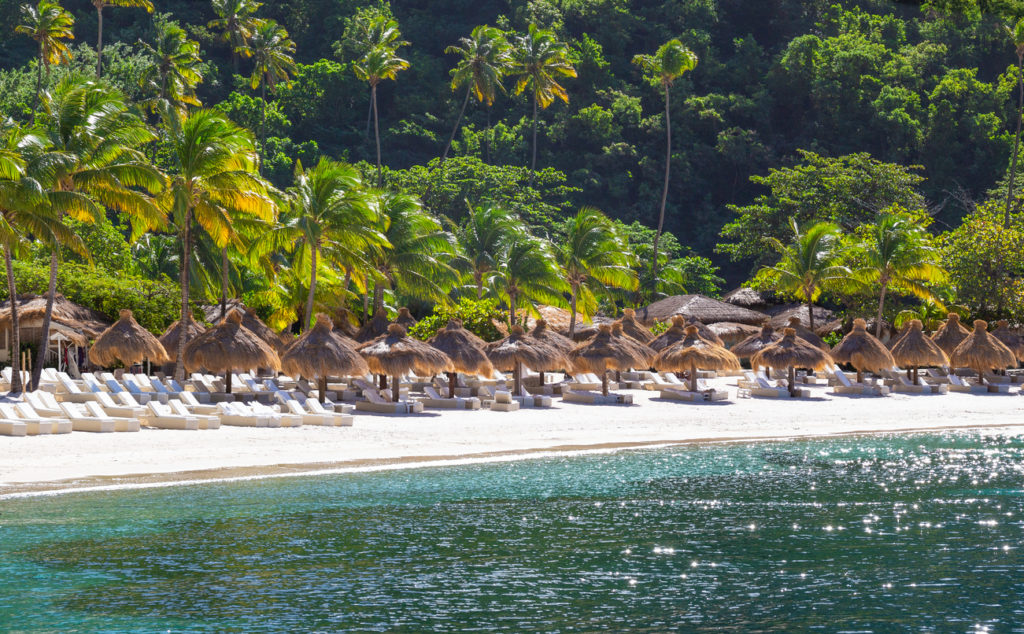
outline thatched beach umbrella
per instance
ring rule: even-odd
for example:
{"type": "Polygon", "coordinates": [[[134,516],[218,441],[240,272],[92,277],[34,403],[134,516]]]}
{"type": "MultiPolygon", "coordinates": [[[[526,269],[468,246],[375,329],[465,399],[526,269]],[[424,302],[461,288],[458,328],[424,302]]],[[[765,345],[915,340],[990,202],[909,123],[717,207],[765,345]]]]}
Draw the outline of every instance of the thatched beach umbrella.
{"type": "Polygon", "coordinates": [[[408,331],[410,329],[418,322],[411,314],[407,307],[400,307],[397,315],[393,323],[400,325],[408,331]]]}
{"type": "MultiPolygon", "coordinates": [[[[729,349],[738,359],[752,358],[758,352],[781,339],[782,335],[777,332],[769,322],[765,322],[762,327],[760,332],[745,339],[736,344],[729,349]]],[[[752,363],[752,369],[756,372],[758,367],[752,363]]]]}
{"type": "MultiPolygon", "coordinates": [[[[170,325],[158,339],[166,351],[176,351],[182,330],[180,320],[177,320],[170,325]]],[[[204,332],[205,328],[199,323],[195,319],[190,310],[189,315],[188,326],[185,330],[186,344],[204,332]]]]}
{"type": "Polygon", "coordinates": [[[1012,331],[1007,320],[999,320],[997,323],[997,328],[992,331],[991,335],[1000,341],[1010,349],[1014,354],[1018,361],[1024,359],[1024,338],[1012,331]]]}
{"type": "Polygon", "coordinates": [[[971,333],[960,323],[960,316],[956,313],[950,312],[947,317],[947,320],[933,333],[931,338],[947,355],[952,356],[957,346],[971,333]]]}
{"type": "Polygon", "coordinates": [[[579,372],[592,372],[601,376],[602,384],[602,395],[608,395],[608,385],[607,370],[613,370],[621,371],[644,365],[647,361],[635,348],[626,342],[626,337],[617,337],[613,335],[611,325],[600,325],[598,334],[588,341],[578,346],[569,354],[568,359],[574,371],[579,372]]]}
{"type": "Polygon", "coordinates": [[[684,329],[686,335],[684,339],[661,351],[654,360],[654,367],[659,371],[673,372],[686,371],[690,372],[690,391],[697,392],[697,370],[738,370],[740,366],[739,359],[731,352],[701,338],[695,326],[688,326],[684,329]]]}
{"type": "Polygon", "coordinates": [[[557,371],[567,364],[565,357],[553,344],[541,339],[528,336],[520,325],[513,325],[507,338],[486,345],[486,354],[494,366],[501,371],[514,371],[514,391],[518,396],[522,389],[522,366],[525,365],[539,372],[557,371]]]}
{"type": "Polygon", "coordinates": [[[353,318],[351,313],[346,307],[339,307],[332,318],[333,328],[336,334],[339,334],[354,341],[357,330],[353,325],[353,318]]]}
{"type": "Polygon", "coordinates": [[[384,309],[378,309],[372,318],[360,327],[353,338],[360,343],[366,343],[387,333],[390,322],[384,309]]]}
{"type": "Polygon", "coordinates": [[[333,322],[329,316],[317,313],[315,325],[294,341],[281,358],[281,364],[284,371],[293,376],[301,376],[318,380],[318,398],[322,404],[325,400],[328,376],[343,376],[364,375],[369,371],[367,364],[347,339],[333,332],[333,322]]]}
{"type": "MultiPolygon", "coordinates": [[[[530,331],[529,336],[542,340],[556,347],[562,355],[567,355],[577,344],[566,336],[551,329],[548,323],[545,319],[541,318],[536,320],[534,328],[530,331]]],[[[544,385],[544,372],[539,370],[539,376],[540,384],[544,385]]]]}
{"type": "Polygon", "coordinates": [[[789,318],[788,327],[794,330],[797,337],[805,341],[827,353],[830,352],[830,347],[816,334],[804,325],[799,316],[793,316],[789,318]]]}
{"type": "Polygon", "coordinates": [[[894,343],[890,351],[897,365],[907,368],[908,372],[912,372],[911,380],[914,384],[918,384],[918,367],[943,367],[949,365],[949,359],[945,352],[933,341],[923,333],[923,325],[920,320],[914,319],[908,323],[905,334],[894,343]]]}
{"type": "Polygon", "coordinates": [[[1003,369],[1017,364],[1017,358],[1011,350],[987,331],[987,322],[980,320],[974,320],[974,329],[955,349],[950,357],[953,366],[973,368],[978,371],[979,384],[985,385],[984,371],[991,369],[1003,369]]]}
{"type": "Polygon", "coordinates": [[[633,309],[627,308],[623,312],[623,317],[618,321],[621,323],[624,334],[646,345],[654,339],[653,333],[637,321],[635,313],[633,309]]]}
{"type": "Polygon", "coordinates": [[[796,331],[792,328],[785,328],[781,339],[757,352],[750,360],[753,365],[788,371],[790,393],[796,395],[796,380],[795,371],[797,367],[815,370],[821,370],[831,364],[832,360],[828,353],[797,336],[796,331]]]}
{"type": "Polygon", "coordinates": [[[231,309],[221,324],[209,329],[188,343],[185,349],[184,360],[189,373],[203,368],[212,373],[225,374],[226,393],[231,393],[231,375],[235,369],[268,368],[274,370],[280,370],[280,360],[274,349],[265,341],[243,325],[243,316],[237,309],[231,309]]]}
{"type": "Polygon", "coordinates": [[[882,342],[867,331],[867,324],[865,320],[859,318],[854,320],[853,328],[831,351],[831,358],[837,363],[850,363],[857,370],[857,382],[862,384],[864,371],[878,373],[896,366],[892,355],[882,342]]]}
{"type": "Polygon", "coordinates": [[[128,367],[147,358],[152,363],[163,363],[169,360],[165,348],[155,336],[136,322],[130,310],[121,309],[119,320],[100,334],[89,351],[89,360],[100,367],[109,367],[119,362],[128,367]]]}
{"type": "MultiPolygon", "coordinates": [[[[654,350],[634,338],[630,337],[625,334],[621,323],[615,322],[611,324],[611,332],[613,338],[622,339],[624,344],[632,349],[635,354],[643,363],[633,366],[634,369],[648,368],[652,366],[654,358],[656,354],[654,350]]],[[[616,380],[619,380],[619,370],[616,373],[616,380]]]]}
{"type": "Polygon", "coordinates": [[[686,318],[681,315],[673,315],[671,318],[672,324],[668,329],[653,339],[648,345],[654,352],[659,352],[685,339],[686,335],[686,327],[691,326],[696,327],[699,336],[708,341],[717,345],[723,345],[720,338],[698,321],[688,324],[686,318]]]}
{"type": "Polygon", "coordinates": [[[452,319],[431,338],[427,343],[446,354],[450,359],[453,366],[448,374],[449,392],[449,398],[455,398],[455,392],[457,380],[457,373],[488,376],[493,376],[493,368],[485,352],[486,343],[473,333],[464,328],[461,321],[452,319]]]}
{"type": "Polygon", "coordinates": [[[405,328],[397,324],[390,324],[387,329],[387,333],[359,347],[358,351],[366,361],[371,372],[384,376],[392,376],[392,395],[395,402],[399,401],[400,386],[399,377],[413,370],[421,375],[429,376],[441,372],[452,372],[452,362],[444,352],[432,346],[408,336],[405,328]]]}

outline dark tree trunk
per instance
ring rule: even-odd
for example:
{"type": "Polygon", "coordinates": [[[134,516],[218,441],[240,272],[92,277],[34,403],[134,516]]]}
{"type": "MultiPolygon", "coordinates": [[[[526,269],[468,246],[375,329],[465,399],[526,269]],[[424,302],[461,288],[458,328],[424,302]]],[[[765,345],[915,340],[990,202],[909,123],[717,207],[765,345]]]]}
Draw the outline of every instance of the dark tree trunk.
{"type": "Polygon", "coordinates": [[[456,384],[458,375],[454,372],[449,372],[451,373],[447,373],[449,385],[449,399],[455,399],[456,384]]]}
{"type": "Polygon", "coordinates": [[[470,97],[470,88],[467,87],[466,95],[460,110],[454,127],[442,154],[441,159],[442,164],[446,160],[449,150],[453,142],[462,119],[470,97]]]}
{"type": "Polygon", "coordinates": [[[42,48],[40,48],[39,61],[37,68],[37,73],[35,93],[31,117],[31,123],[34,124],[36,117],[36,113],[39,107],[42,81],[42,71],[45,64],[45,58],[42,48]]]}
{"type": "Polygon", "coordinates": [[[103,36],[103,18],[102,7],[97,6],[98,31],[97,48],[97,76],[98,78],[102,76],[102,58],[103,36]]]}
{"type": "Polygon", "coordinates": [[[225,372],[225,387],[227,395],[232,393],[232,376],[233,372],[230,369],[225,372]]]}
{"type": "Polygon", "coordinates": [[[326,398],[326,394],[328,382],[327,377],[320,377],[318,380],[318,399],[321,404],[325,403],[326,398]]]}
{"type": "Polygon", "coordinates": [[[314,303],[315,290],[317,282],[317,263],[318,247],[315,245],[311,245],[311,270],[310,287],[307,299],[302,332],[304,332],[310,328],[311,319],[314,303]]]}
{"type": "Polygon", "coordinates": [[[378,188],[382,185],[382,171],[381,150],[379,130],[379,120],[377,100],[376,85],[371,88],[371,97],[373,112],[374,131],[375,135],[376,151],[377,183],[378,188]]]}
{"type": "Polygon", "coordinates": [[[229,263],[227,250],[227,246],[222,248],[221,277],[221,290],[220,313],[220,319],[223,320],[226,316],[229,280],[229,263]]]}
{"type": "Polygon", "coordinates": [[[260,176],[264,175],[262,170],[265,156],[266,124],[266,94],[265,83],[261,83],[261,90],[260,94],[261,100],[260,140],[258,157],[259,159],[258,169],[260,176]]]}
{"type": "Polygon", "coordinates": [[[671,147],[670,91],[669,86],[665,86],[665,108],[666,130],[666,155],[663,190],[660,205],[658,225],[653,244],[652,280],[652,295],[657,296],[658,274],[659,265],[658,252],[660,238],[663,230],[667,201],[667,197],[670,179],[671,147]]]}
{"type": "Polygon", "coordinates": [[[174,375],[176,380],[184,381],[185,375],[184,354],[189,323],[190,268],[191,234],[190,228],[192,216],[192,208],[187,208],[185,213],[184,224],[182,231],[182,260],[180,277],[181,291],[181,310],[179,320],[180,336],[179,336],[176,354],[175,371],[174,375]]]}
{"type": "Polygon", "coordinates": [[[534,182],[534,175],[536,166],[537,144],[537,114],[538,110],[537,97],[535,92],[534,97],[532,123],[532,154],[529,181],[530,188],[532,187],[534,182]]]}
{"type": "Polygon", "coordinates": [[[42,332],[37,351],[36,362],[32,369],[31,382],[31,390],[37,390],[40,382],[43,365],[48,351],[49,339],[49,331],[52,318],[53,304],[55,300],[58,265],[58,252],[55,245],[51,252],[48,293],[42,325],[42,332]]]}
{"type": "Polygon", "coordinates": [[[577,300],[578,288],[575,284],[571,285],[570,304],[570,322],[568,331],[570,340],[572,339],[575,332],[577,308],[577,300]]]}
{"type": "Polygon", "coordinates": [[[8,290],[11,301],[11,361],[12,373],[11,394],[21,393],[24,389],[22,381],[20,350],[20,325],[16,301],[17,295],[10,248],[4,245],[4,254],[7,276],[8,290]]]}

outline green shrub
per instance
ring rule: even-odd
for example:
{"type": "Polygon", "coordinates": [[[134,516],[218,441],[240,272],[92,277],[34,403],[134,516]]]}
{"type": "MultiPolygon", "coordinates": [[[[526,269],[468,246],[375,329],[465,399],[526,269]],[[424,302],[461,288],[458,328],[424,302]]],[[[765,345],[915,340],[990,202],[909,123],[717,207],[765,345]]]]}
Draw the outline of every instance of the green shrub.
{"type": "Polygon", "coordinates": [[[504,313],[498,309],[496,299],[486,299],[478,300],[467,298],[462,298],[452,306],[437,305],[432,313],[419,321],[410,331],[410,335],[421,340],[426,340],[433,336],[439,329],[444,327],[450,319],[458,319],[462,321],[464,327],[486,341],[493,341],[501,338],[503,334],[495,327],[495,321],[501,322],[504,318],[504,313]]]}

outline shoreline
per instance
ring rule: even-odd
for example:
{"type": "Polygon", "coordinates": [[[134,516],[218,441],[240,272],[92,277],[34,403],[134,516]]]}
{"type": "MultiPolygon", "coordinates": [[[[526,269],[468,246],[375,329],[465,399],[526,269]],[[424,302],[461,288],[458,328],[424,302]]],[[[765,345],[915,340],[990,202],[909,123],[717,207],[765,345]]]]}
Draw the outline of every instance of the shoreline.
{"type": "MultiPolygon", "coordinates": [[[[741,399],[725,404],[690,404],[660,400],[655,392],[634,392],[634,406],[588,406],[557,402],[552,409],[529,409],[511,413],[444,411],[417,417],[358,415],[352,428],[307,427],[284,429],[225,427],[215,431],[144,430],[137,433],[64,435],[20,438],[0,437],[0,500],[80,492],[159,487],[244,480],[457,465],[672,446],[740,442],[762,442],[837,436],[1024,427],[1024,400],[1016,395],[894,395],[882,398],[836,396],[814,387],[811,399],[796,401],[741,399]]],[[[735,380],[717,379],[724,387],[735,380]]]]}

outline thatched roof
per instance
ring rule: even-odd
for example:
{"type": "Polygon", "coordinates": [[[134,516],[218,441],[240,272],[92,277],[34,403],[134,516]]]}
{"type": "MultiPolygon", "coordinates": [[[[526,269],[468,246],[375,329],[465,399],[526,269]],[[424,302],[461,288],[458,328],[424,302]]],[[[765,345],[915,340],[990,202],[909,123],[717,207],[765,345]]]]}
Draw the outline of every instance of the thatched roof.
{"type": "Polygon", "coordinates": [[[441,351],[450,358],[454,371],[462,373],[489,377],[493,375],[493,368],[485,352],[486,343],[476,335],[463,327],[462,322],[453,319],[448,322],[446,326],[440,329],[427,343],[441,351]]]}
{"type": "Polygon", "coordinates": [[[654,338],[653,333],[637,321],[634,309],[626,308],[623,313],[623,317],[619,320],[624,334],[636,340],[645,345],[650,343],[654,338]]]}
{"type": "Polygon", "coordinates": [[[760,291],[747,287],[739,287],[723,295],[722,300],[728,303],[748,309],[762,312],[770,306],[776,303],[776,297],[774,293],[770,291],[760,291]]]}
{"type": "Polygon", "coordinates": [[[209,329],[188,343],[185,349],[184,361],[189,373],[203,368],[212,373],[224,373],[239,369],[268,368],[276,370],[280,369],[280,360],[276,352],[267,342],[243,325],[244,318],[240,311],[232,309],[221,323],[209,329]]]}
{"type": "Polygon", "coordinates": [[[694,368],[708,370],[738,370],[740,366],[739,359],[731,352],[700,337],[695,326],[686,326],[684,339],[661,351],[654,360],[654,366],[657,370],[670,372],[685,371],[694,368]]]}
{"type": "MultiPolygon", "coordinates": [[[[227,301],[228,315],[232,309],[236,311],[242,316],[241,325],[255,334],[271,347],[278,354],[282,354],[286,346],[278,334],[265,323],[250,309],[237,299],[231,299],[227,301]]],[[[221,322],[219,305],[203,306],[204,315],[207,322],[215,324],[221,322]]]]}
{"type": "Polygon", "coordinates": [[[617,337],[613,335],[611,326],[601,325],[596,335],[588,341],[576,347],[569,355],[569,361],[574,371],[602,374],[607,370],[626,370],[636,367],[644,367],[648,361],[636,351],[635,347],[628,343],[629,339],[625,336],[617,337]]]}
{"type": "Polygon", "coordinates": [[[293,376],[302,376],[308,378],[321,378],[333,376],[356,376],[365,375],[369,370],[363,358],[345,338],[333,332],[333,322],[326,314],[317,314],[315,325],[294,341],[282,357],[281,364],[284,371],[293,376]]]}
{"type": "Polygon", "coordinates": [[[538,319],[534,327],[529,334],[530,336],[544,341],[556,347],[563,355],[567,355],[576,345],[573,340],[551,329],[547,321],[543,319],[538,319]]]}
{"type": "MultiPolygon", "coordinates": [[[[176,355],[179,338],[181,332],[180,319],[170,325],[159,338],[160,342],[169,355],[176,355]]],[[[204,332],[205,328],[195,320],[190,310],[189,314],[188,327],[186,331],[186,344],[204,332]]]]}
{"type": "MultiPolygon", "coordinates": [[[[787,304],[768,308],[766,311],[771,317],[770,323],[777,331],[789,326],[791,318],[797,317],[804,328],[810,327],[809,312],[806,304],[787,304]]],[[[814,306],[813,312],[815,327],[819,328],[835,321],[835,312],[819,306],[814,306]]]]}
{"type": "Polygon", "coordinates": [[[1024,360],[1024,339],[1010,328],[1007,320],[1000,320],[997,324],[997,328],[991,332],[992,336],[1000,341],[1010,349],[1014,353],[1018,360],[1024,360]]]}
{"type": "Polygon", "coordinates": [[[332,317],[333,329],[337,333],[354,340],[357,330],[354,324],[354,318],[351,312],[345,306],[337,309],[332,317]]]}
{"type": "Polygon", "coordinates": [[[987,329],[987,322],[977,319],[974,323],[974,329],[956,348],[950,356],[952,364],[958,367],[967,367],[979,370],[998,369],[1017,366],[1017,359],[1013,352],[1000,341],[991,335],[987,329]]]}
{"type": "Polygon", "coordinates": [[[634,338],[630,337],[625,334],[621,323],[615,322],[611,324],[612,338],[623,339],[625,344],[631,348],[636,355],[644,360],[644,366],[633,366],[637,368],[646,367],[651,367],[656,354],[654,350],[634,338]]]}
{"type": "Polygon", "coordinates": [[[907,324],[904,334],[892,346],[890,351],[897,364],[902,367],[942,367],[950,365],[948,357],[942,349],[923,333],[923,326],[920,320],[914,319],[907,324]]]}
{"type": "Polygon", "coordinates": [[[400,325],[408,331],[413,326],[418,322],[411,314],[407,307],[400,307],[397,315],[393,323],[400,325]]]}
{"type": "MultiPolygon", "coordinates": [[[[819,336],[803,325],[799,318],[795,316],[791,316],[786,327],[794,330],[797,337],[826,352],[830,352],[829,346],[819,336]]],[[[770,322],[774,327],[774,319],[770,322]]]]}
{"type": "Polygon", "coordinates": [[[514,370],[517,362],[539,372],[556,371],[565,367],[567,363],[564,355],[552,344],[544,340],[528,336],[521,326],[513,325],[510,334],[504,339],[488,344],[486,348],[487,356],[495,367],[502,371],[514,370]]]}
{"type": "Polygon", "coordinates": [[[127,367],[146,359],[154,363],[163,363],[169,360],[167,353],[158,339],[135,321],[130,310],[123,309],[117,322],[98,336],[89,352],[89,360],[100,367],[110,367],[119,362],[127,367]]]}
{"type": "Polygon", "coordinates": [[[798,337],[794,329],[785,328],[782,339],[762,349],[751,358],[751,364],[755,366],[768,367],[775,369],[787,369],[791,367],[820,370],[831,364],[832,360],[828,353],[798,337]]]}
{"type": "Polygon", "coordinates": [[[860,372],[880,372],[896,366],[892,355],[882,342],[867,331],[866,321],[858,318],[854,320],[853,328],[831,351],[832,359],[837,363],[849,363],[860,372]]]}
{"type": "Polygon", "coordinates": [[[672,324],[667,330],[656,337],[648,345],[653,351],[658,352],[682,340],[686,337],[686,330],[687,326],[693,326],[697,328],[698,335],[710,342],[719,345],[724,345],[721,339],[712,331],[698,321],[687,323],[686,318],[681,315],[676,315],[671,318],[672,324]]]}
{"type": "Polygon", "coordinates": [[[387,334],[390,322],[384,309],[378,309],[370,320],[361,326],[355,334],[353,338],[360,343],[365,343],[387,334]]]}
{"type": "MultiPolygon", "coordinates": [[[[54,298],[51,322],[56,322],[73,331],[80,331],[87,339],[93,339],[109,327],[111,323],[105,316],[96,311],[84,307],[69,300],[58,292],[54,298]]],[[[28,321],[44,318],[47,295],[22,294],[17,297],[17,308],[20,321],[28,321]]],[[[0,329],[10,328],[11,320],[10,300],[0,303],[0,329]]]]}
{"type": "Polygon", "coordinates": [[[957,347],[970,333],[960,322],[959,314],[950,312],[947,316],[947,320],[933,333],[931,338],[947,355],[952,356],[957,347]]]}
{"type": "Polygon", "coordinates": [[[397,324],[389,324],[386,333],[360,346],[358,350],[366,361],[372,373],[392,376],[401,376],[413,371],[420,375],[428,376],[441,372],[449,372],[452,368],[451,360],[445,353],[426,343],[409,337],[405,329],[397,324]]]}
{"type": "MultiPolygon", "coordinates": [[[[756,336],[761,332],[761,328],[757,326],[732,322],[718,322],[706,326],[707,331],[715,335],[716,340],[723,342],[719,344],[728,347],[751,336],[756,336]]],[[[708,339],[708,337],[701,334],[703,338],[708,339]]]]}
{"type": "Polygon", "coordinates": [[[658,321],[665,321],[678,314],[699,320],[705,324],[726,321],[759,325],[765,318],[765,314],[701,295],[691,295],[672,296],[655,302],[637,311],[637,317],[643,324],[650,325],[658,321]]]}
{"type": "Polygon", "coordinates": [[[780,340],[782,337],[768,322],[757,333],[750,336],[736,344],[729,350],[740,359],[751,357],[764,348],[780,340]]]}

